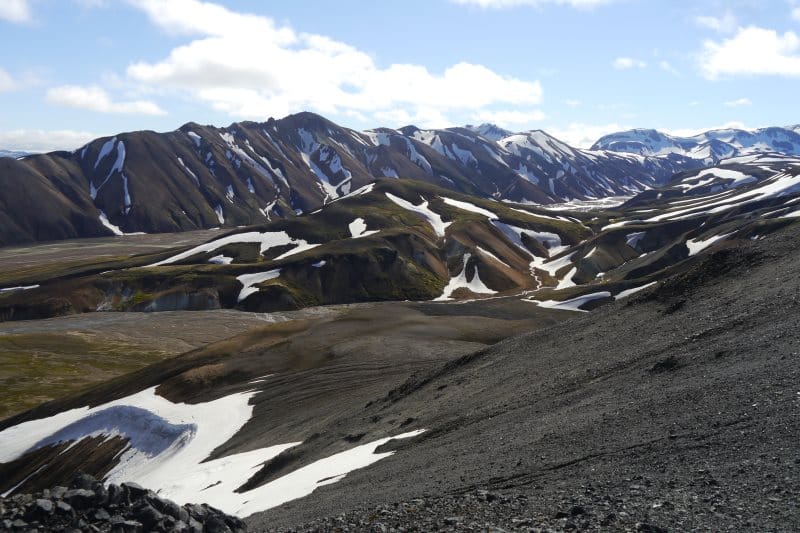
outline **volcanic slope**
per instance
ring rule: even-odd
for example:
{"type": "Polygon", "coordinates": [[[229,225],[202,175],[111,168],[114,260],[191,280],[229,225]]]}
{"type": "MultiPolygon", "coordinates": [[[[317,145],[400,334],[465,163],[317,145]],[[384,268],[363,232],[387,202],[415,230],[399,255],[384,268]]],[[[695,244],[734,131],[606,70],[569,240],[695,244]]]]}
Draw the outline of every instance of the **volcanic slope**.
{"type": "Polygon", "coordinates": [[[0,158],[0,184],[6,192],[0,200],[0,245],[37,241],[116,235],[139,232],[156,233],[258,224],[312,211],[381,177],[421,180],[462,193],[521,202],[549,203],[565,199],[632,194],[667,181],[673,173],[701,166],[700,162],[678,155],[648,157],[635,154],[575,149],[540,131],[520,133],[496,141],[468,128],[425,130],[410,126],[397,130],[383,128],[362,132],[347,129],[313,113],[301,113],[263,123],[243,122],[220,128],[189,123],[170,133],[133,132],[97,139],[72,152],[63,151],[15,158],[0,158]]]}
{"type": "MultiPolygon", "coordinates": [[[[795,502],[800,492],[795,441],[799,426],[797,305],[800,294],[797,241],[800,227],[793,223],[762,239],[728,242],[687,259],[681,271],[627,299],[581,314],[541,308],[515,298],[459,303],[386,303],[334,317],[269,326],[152,366],[69,399],[53,402],[0,423],[0,491],[28,492],[69,479],[78,468],[115,482],[131,478],[177,501],[202,501],[247,518],[252,530],[289,527],[356,509],[378,509],[402,501],[434,505],[485,490],[528,501],[533,522],[567,529],[569,519],[606,530],[643,528],[739,530],[793,530],[799,522],[795,502]],[[519,306],[528,306],[525,323],[502,316],[519,317],[519,306]],[[531,332],[489,345],[522,328],[531,332]]],[[[405,513],[400,525],[420,526],[413,513],[405,513]]],[[[380,513],[364,512],[357,520],[380,522],[380,513]]],[[[433,517],[457,529],[458,517],[433,517]]],[[[512,527],[511,517],[496,516],[497,524],[512,527]]],[[[479,509],[492,501],[468,500],[479,509]]]]}
{"type": "Polygon", "coordinates": [[[760,154],[724,160],[710,168],[681,173],[663,188],[645,191],[619,206],[589,212],[553,210],[465,195],[413,180],[381,179],[305,215],[233,231],[196,246],[93,263],[48,266],[49,271],[35,270],[0,275],[0,319],[13,320],[99,310],[159,311],[234,308],[252,311],[275,311],[330,304],[391,300],[443,300],[506,297],[522,298],[538,306],[580,310],[626,296],[684,268],[694,255],[743,240],[758,239],[793,222],[800,212],[800,159],[774,154],[760,154]]]}
{"type": "MultiPolygon", "coordinates": [[[[366,405],[342,411],[330,427],[344,436],[411,419],[403,429],[426,429],[421,435],[384,446],[380,451],[395,450],[396,455],[349,475],[337,485],[319,489],[309,497],[248,519],[255,529],[290,526],[357,508],[363,509],[348,518],[361,524],[381,523],[380,509],[394,509],[392,502],[406,501],[408,511],[389,511],[387,527],[422,525],[415,517],[436,511],[434,496],[455,501],[480,489],[502,492],[505,498],[527,497],[526,510],[515,516],[494,515],[494,525],[513,527],[513,522],[567,528],[586,524],[604,530],[636,529],[638,523],[673,530],[697,529],[794,531],[800,523],[796,502],[800,493],[800,478],[796,475],[800,364],[797,312],[800,299],[799,227],[795,224],[772,236],[696,258],[690,269],[635,297],[457,359],[433,371],[419,374],[366,405]],[[435,511],[412,511],[430,503],[435,511]]],[[[462,517],[434,516],[440,525],[469,524],[471,512],[480,517],[492,513],[485,496],[461,508],[462,517]]],[[[291,459],[302,462],[296,451],[291,459]]]]}

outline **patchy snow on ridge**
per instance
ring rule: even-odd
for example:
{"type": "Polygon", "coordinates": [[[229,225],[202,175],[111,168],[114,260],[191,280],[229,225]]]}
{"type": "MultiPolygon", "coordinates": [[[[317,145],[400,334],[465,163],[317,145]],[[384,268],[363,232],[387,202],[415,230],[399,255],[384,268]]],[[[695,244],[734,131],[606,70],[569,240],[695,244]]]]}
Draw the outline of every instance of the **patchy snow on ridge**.
{"type": "Polygon", "coordinates": [[[0,288],[0,293],[4,292],[8,292],[28,290],[34,289],[40,287],[40,285],[36,284],[35,285],[23,286],[8,287],[6,288],[0,288]]]}
{"type": "Polygon", "coordinates": [[[152,267],[171,264],[188,258],[197,254],[211,252],[230,244],[251,243],[260,243],[260,254],[274,247],[294,244],[299,247],[302,246],[307,250],[309,245],[305,240],[292,238],[284,231],[277,232],[248,232],[229,235],[197,246],[169,258],[147,266],[152,267]]]}
{"type": "Polygon", "coordinates": [[[117,226],[111,223],[107,217],[103,210],[99,210],[99,219],[102,224],[107,228],[112,231],[114,235],[119,236],[125,235],[123,231],[117,226]]]}
{"type": "Polygon", "coordinates": [[[711,246],[717,242],[724,239],[732,233],[727,233],[729,234],[718,235],[710,237],[704,240],[690,239],[686,241],[686,245],[689,251],[689,256],[692,256],[711,246]]]}
{"type": "Polygon", "coordinates": [[[615,295],[614,298],[616,300],[622,299],[632,295],[648,288],[658,283],[657,281],[653,281],[644,285],[624,290],[615,295]]]}
{"type": "Polygon", "coordinates": [[[443,222],[440,215],[434,212],[428,208],[428,201],[424,200],[419,205],[415,205],[404,199],[387,192],[386,195],[391,201],[402,208],[420,215],[427,220],[438,237],[444,237],[446,229],[452,222],[443,222]]]}
{"type": "Polygon", "coordinates": [[[237,302],[242,302],[249,296],[261,290],[253,286],[268,280],[277,278],[280,275],[281,269],[275,269],[266,272],[254,273],[240,275],[236,278],[243,286],[237,298],[237,302]]]}
{"type": "Polygon", "coordinates": [[[499,217],[494,213],[485,209],[479,207],[471,203],[457,200],[445,197],[441,197],[444,203],[460,209],[482,215],[487,217],[491,219],[498,219],[499,217]]]}
{"type": "Polygon", "coordinates": [[[540,307],[552,309],[573,311],[582,312],[589,312],[581,308],[584,305],[594,300],[611,297],[611,293],[607,291],[601,291],[595,293],[587,294],[563,301],[549,300],[540,301],[533,299],[524,300],[535,304],[540,307]]]}
{"type": "Polygon", "coordinates": [[[437,297],[432,301],[451,301],[453,293],[460,288],[465,288],[476,294],[496,294],[497,292],[487,287],[482,281],[479,276],[478,270],[476,265],[472,279],[467,279],[467,264],[472,254],[466,253],[463,258],[463,266],[461,271],[458,276],[450,279],[441,296],[437,297]]]}
{"type": "Polygon", "coordinates": [[[224,225],[225,221],[223,209],[221,204],[217,204],[217,205],[214,209],[214,211],[217,217],[220,224],[224,225]]]}
{"type": "Polygon", "coordinates": [[[208,263],[222,265],[230,265],[233,261],[233,257],[228,257],[221,254],[215,256],[208,259],[208,263]]]}
{"type": "Polygon", "coordinates": [[[254,391],[233,394],[216,400],[197,404],[173,403],[155,393],[155,387],[94,407],[82,407],[62,412],[47,418],[28,421],[0,431],[0,462],[9,462],[33,450],[51,443],[82,440],[89,437],[122,437],[128,440],[127,448],[121,453],[119,463],[102,480],[107,483],[135,482],[154,490],[161,496],[182,504],[206,500],[225,512],[243,517],[307,495],[319,487],[339,481],[348,473],[390,456],[395,452],[375,453],[378,447],[392,439],[412,438],[425,430],[418,430],[373,441],[320,460],[289,473],[274,481],[246,492],[235,492],[266,462],[301,442],[282,443],[206,461],[214,450],[231,439],[252,417],[254,391]]]}
{"type": "Polygon", "coordinates": [[[359,217],[349,224],[349,230],[351,234],[352,238],[356,238],[365,237],[379,232],[381,230],[367,230],[367,226],[365,220],[359,217]]]}

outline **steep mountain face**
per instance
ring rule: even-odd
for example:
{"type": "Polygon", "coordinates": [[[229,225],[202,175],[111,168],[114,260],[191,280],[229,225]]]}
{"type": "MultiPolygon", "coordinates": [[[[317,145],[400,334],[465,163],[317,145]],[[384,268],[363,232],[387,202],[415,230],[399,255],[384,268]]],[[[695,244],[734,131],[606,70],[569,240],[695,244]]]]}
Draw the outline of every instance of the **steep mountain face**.
{"type": "Polygon", "coordinates": [[[15,224],[0,226],[0,245],[31,241],[142,232],[171,232],[213,227],[250,225],[311,211],[381,177],[413,179],[481,197],[520,202],[551,203],[566,199],[632,194],[666,181],[673,173],[698,166],[696,161],[675,156],[653,157],[574,149],[539,131],[493,139],[509,133],[486,125],[473,129],[421,130],[412,126],[398,130],[382,129],[360,132],[344,128],[309,112],[263,123],[242,122],[223,129],[191,123],[169,133],[136,132],[98,139],[73,152],[59,152],[2,160],[0,179],[6,186],[4,217],[15,224]],[[35,190],[23,191],[31,180],[37,184],[35,190]]]}
{"type": "MultiPolygon", "coordinates": [[[[517,322],[497,317],[499,298],[456,305],[429,303],[382,305],[315,320],[276,323],[161,363],[0,422],[0,492],[25,493],[60,484],[81,470],[111,483],[135,481],[180,504],[200,500],[247,519],[255,531],[287,526],[361,507],[385,506],[399,510],[412,525],[431,496],[476,495],[486,504],[521,495],[559,530],[581,529],[588,519],[600,530],[792,530],[797,520],[798,477],[789,475],[797,465],[797,358],[798,225],[769,216],[767,210],[795,205],[794,175],[765,177],[747,185],[752,196],[774,193],[750,203],[736,187],[725,198],[726,212],[697,212],[688,220],[641,220],[633,228],[603,226],[596,236],[556,253],[568,271],[619,259],[611,251],[683,257],[636,297],[567,320],[521,325],[527,333],[494,345],[517,322]],[[717,231],[726,236],[706,252],[691,247],[717,231]],[[395,501],[409,501],[409,508],[391,506],[395,501]]],[[[442,211],[447,203],[420,205],[419,189],[395,195],[412,204],[429,240],[449,241],[462,218],[443,228],[428,211],[442,211]]],[[[476,200],[471,209],[460,196],[454,207],[486,220],[491,200],[476,200]]],[[[530,527],[529,514],[500,514],[494,506],[493,519],[530,527]]],[[[469,502],[445,523],[456,530],[478,502],[469,502]]],[[[529,318],[555,312],[540,303],[520,302],[529,318]]],[[[362,242],[378,236],[366,225],[346,226],[362,242]]],[[[364,528],[389,516],[378,508],[364,528]]],[[[678,205],[667,201],[662,214],[677,215],[678,205]]],[[[182,258],[199,263],[202,251],[194,250],[182,258]]],[[[325,207],[317,216],[346,204],[352,197],[325,207]]],[[[592,292],[595,301],[611,301],[607,294],[592,292]]],[[[464,274],[470,284],[478,275],[464,274]]]]}
{"type": "Polygon", "coordinates": [[[690,137],[676,137],[651,129],[636,129],[604,136],[593,145],[592,150],[608,150],[631,153],[647,156],[662,156],[670,154],[676,154],[701,161],[707,165],[713,164],[725,158],[758,153],[772,152],[790,155],[800,155],[800,133],[797,126],[784,128],[771,127],[750,131],[731,129],[713,130],[690,137]]]}
{"type": "Polygon", "coordinates": [[[224,234],[200,245],[98,264],[55,266],[48,271],[28,271],[0,278],[0,320],[18,320],[100,310],[151,311],[233,308],[261,312],[343,303],[395,300],[459,300],[491,297],[519,299],[544,308],[582,310],[628,295],[690,265],[697,253],[743,240],[757,239],[795,221],[800,214],[800,158],[758,155],[726,160],[716,167],[682,173],[665,187],[644,191],[621,206],[587,212],[561,211],[462,194],[418,181],[385,178],[354,190],[310,213],[224,234]]]}

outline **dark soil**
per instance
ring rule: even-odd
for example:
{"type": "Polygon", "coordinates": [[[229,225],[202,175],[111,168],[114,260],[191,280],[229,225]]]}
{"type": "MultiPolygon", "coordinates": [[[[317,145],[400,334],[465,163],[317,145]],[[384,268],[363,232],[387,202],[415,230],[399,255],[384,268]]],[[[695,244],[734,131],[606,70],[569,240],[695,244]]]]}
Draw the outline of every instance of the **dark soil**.
{"type": "Polygon", "coordinates": [[[800,229],[794,226],[764,240],[714,254],[696,262],[688,273],[636,296],[530,334],[518,336],[415,376],[374,402],[346,409],[340,403],[334,431],[320,430],[321,436],[357,434],[381,425],[386,435],[421,428],[428,430],[418,437],[389,444],[397,453],[307,497],[246,519],[251,530],[394,530],[399,531],[515,529],[681,531],[795,531],[800,529],[800,449],[797,445],[800,423],[800,250],[797,246],[800,229]],[[482,500],[480,490],[498,494],[492,501],[482,500]]]}

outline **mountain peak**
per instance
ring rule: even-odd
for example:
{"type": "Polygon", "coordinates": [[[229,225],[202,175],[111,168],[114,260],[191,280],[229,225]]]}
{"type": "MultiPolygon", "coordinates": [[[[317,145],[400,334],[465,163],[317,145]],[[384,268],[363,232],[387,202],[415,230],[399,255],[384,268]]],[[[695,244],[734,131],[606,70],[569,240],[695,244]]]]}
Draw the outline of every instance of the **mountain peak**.
{"type": "Polygon", "coordinates": [[[490,140],[497,141],[508,136],[514,134],[511,131],[501,128],[495,124],[489,123],[484,123],[477,126],[471,125],[466,125],[465,129],[472,131],[490,140]]]}

